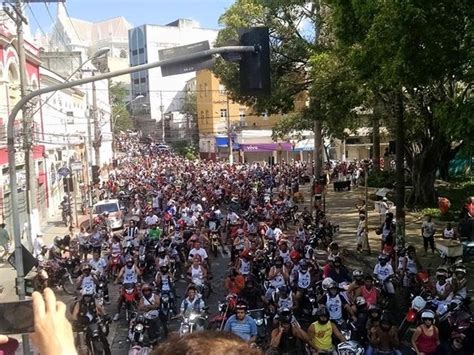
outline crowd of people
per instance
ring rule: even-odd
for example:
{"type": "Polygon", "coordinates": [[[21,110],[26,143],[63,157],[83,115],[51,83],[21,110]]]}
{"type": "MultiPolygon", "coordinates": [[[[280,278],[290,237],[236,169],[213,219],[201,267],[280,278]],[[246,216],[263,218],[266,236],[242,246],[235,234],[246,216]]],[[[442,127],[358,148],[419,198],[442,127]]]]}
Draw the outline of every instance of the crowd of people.
{"type": "MultiPolygon", "coordinates": [[[[463,355],[472,353],[473,326],[469,323],[462,328],[456,322],[462,312],[468,313],[467,270],[461,262],[451,268],[440,266],[431,277],[419,260],[414,246],[397,247],[394,242],[393,215],[388,214],[380,230],[382,242],[378,263],[372,268],[349,270],[346,260],[334,239],[338,227],[329,220],[316,201],[314,213],[298,208],[293,199],[312,167],[299,162],[269,166],[188,160],[162,150],[152,143],[141,143],[138,136],[127,136],[118,141],[125,151],[107,179],[97,186],[97,195],[120,200],[131,216],[123,231],[113,231],[110,227],[111,216],[107,213],[97,216],[93,228],[56,239],[49,256],[41,245],[36,254],[60,266],[65,258],[77,257],[82,265],[76,283],[81,296],[71,310],[73,321],[83,324],[110,320],[108,282],[121,283],[113,321],[128,321],[131,347],[165,349],[170,346],[164,339],[176,336],[191,347],[210,342],[204,329],[218,330],[217,334],[233,334],[228,341],[243,349],[240,353],[311,354],[343,353],[348,354],[398,354],[402,353],[463,355]],[[217,259],[229,257],[224,285],[227,295],[217,308],[207,302],[213,287],[217,259]],[[169,329],[170,319],[180,319],[180,325],[175,336],[169,329]],[[146,337],[135,337],[142,320],[146,325],[146,337]],[[182,281],[188,283],[183,295],[177,293],[177,284],[182,281]],[[408,315],[414,308],[418,311],[408,323],[408,315]],[[415,300],[424,305],[416,309],[415,300]]],[[[422,229],[429,245],[430,226],[428,220],[422,229]]],[[[362,212],[357,234],[365,233],[362,212]]],[[[106,339],[101,339],[107,349],[106,339]]]]}

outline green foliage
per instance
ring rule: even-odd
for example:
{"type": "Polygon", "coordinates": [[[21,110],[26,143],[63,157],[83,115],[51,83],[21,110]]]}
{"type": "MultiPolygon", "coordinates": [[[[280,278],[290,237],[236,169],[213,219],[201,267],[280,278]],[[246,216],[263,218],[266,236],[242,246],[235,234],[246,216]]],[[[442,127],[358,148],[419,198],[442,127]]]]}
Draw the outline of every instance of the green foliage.
{"type": "Polygon", "coordinates": [[[178,141],[171,143],[173,149],[175,153],[184,157],[190,160],[194,160],[198,159],[199,155],[199,153],[197,147],[193,145],[190,145],[188,141],[178,141]]]}
{"type": "Polygon", "coordinates": [[[110,101],[112,109],[113,133],[119,133],[117,132],[133,129],[133,123],[126,105],[126,99],[128,95],[128,91],[122,83],[118,82],[110,82],[109,91],[110,101]]]}
{"type": "Polygon", "coordinates": [[[368,185],[369,187],[384,188],[390,188],[390,189],[394,188],[395,178],[395,173],[391,171],[374,171],[369,174],[369,175],[367,179],[368,185]]]}

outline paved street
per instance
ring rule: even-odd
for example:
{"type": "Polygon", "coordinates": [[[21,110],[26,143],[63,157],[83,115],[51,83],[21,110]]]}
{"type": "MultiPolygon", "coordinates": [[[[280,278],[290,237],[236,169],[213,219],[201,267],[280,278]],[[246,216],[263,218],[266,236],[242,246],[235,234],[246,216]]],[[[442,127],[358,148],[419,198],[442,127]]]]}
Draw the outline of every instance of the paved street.
{"type": "MultiPolygon", "coordinates": [[[[341,227],[336,240],[344,250],[349,268],[362,267],[367,270],[371,269],[375,263],[379,248],[379,238],[374,231],[378,225],[379,217],[375,211],[369,209],[369,224],[370,232],[369,236],[372,252],[370,256],[355,253],[356,245],[354,234],[358,219],[358,214],[355,205],[363,193],[363,189],[358,189],[348,192],[335,192],[329,189],[326,198],[326,210],[331,219],[341,227]]],[[[228,263],[230,257],[224,257],[220,254],[217,259],[212,259],[212,267],[213,273],[212,286],[213,292],[207,302],[210,307],[209,311],[211,315],[217,312],[217,302],[225,296],[223,284],[228,263]]],[[[127,354],[129,345],[127,338],[128,325],[123,318],[119,322],[112,322],[109,340],[113,354],[127,354]]],[[[9,264],[0,264],[0,284],[4,287],[0,295],[0,302],[11,302],[17,299],[14,290],[15,271],[9,264]]],[[[66,234],[66,229],[59,220],[59,215],[42,228],[46,244],[52,244],[54,236],[66,234]]],[[[420,222],[414,219],[412,215],[408,214],[407,219],[407,243],[416,245],[420,252],[421,246],[421,241],[419,236],[420,222]]],[[[110,284],[111,305],[106,307],[109,314],[113,316],[116,311],[116,303],[118,292],[118,286],[110,284]]],[[[442,260],[437,256],[422,257],[422,263],[432,269],[436,268],[442,260]]],[[[186,280],[179,280],[177,284],[178,304],[181,302],[187,284],[186,280]]],[[[73,302],[72,298],[63,294],[59,291],[58,296],[69,305],[73,302]]],[[[466,260],[471,276],[474,271],[474,260],[466,260]]],[[[179,325],[179,321],[175,319],[169,327],[174,330],[179,325]]],[[[308,186],[302,186],[302,190],[308,197],[308,186]]],[[[307,197],[301,208],[310,203],[307,197]]],[[[321,261],[326,253],[321,252],[321,261]]],[[[472,283],[468,286],[473,287],[472,283]]]]}

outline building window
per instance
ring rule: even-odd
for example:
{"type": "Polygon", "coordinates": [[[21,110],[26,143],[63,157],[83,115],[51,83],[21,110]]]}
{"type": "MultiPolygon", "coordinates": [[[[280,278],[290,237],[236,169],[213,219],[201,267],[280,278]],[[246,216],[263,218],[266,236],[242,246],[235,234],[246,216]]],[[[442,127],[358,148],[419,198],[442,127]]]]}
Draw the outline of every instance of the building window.
{"type": "Polygon", "coordinates": [[[244,121],[246,116],[245,109],[240,109],[239,112],[240,121],[244,121]]]}
{"type": "Polygon", "coordinates": [[[139,54],[143,54],[144,52],[144,48],[140,48],[138,51],[139,54]]]}
{"type": "Polygon", "coordinates": [[[222,118],[226,118],[227,116],[227,109],[220,109],[220,117],[222,118]]]}
{"type": "Polygon", "coordinates": [[[205,82],[204,87],[204,96],[208,96],[207,95],[208,86],[205,82]]]}
{"type": "Polygon", "coordinates": [[[205,116],[204,115],[204,111],[201,111],[201,120],[204,121],[205,116]]]}
{"type": "Polygon", "coordinates": [[[135,84],[139,84],[140,80],[141,79],[136,78],[138,79],[134,79],[133,82],[135,84]]]}
{"type": "Polygon", "coordinates": [[[145,83],[146,82],[146,78],[144,77],[145,78],[140,78],[140,83],[145,83]]]}
{"type": "Polygon", "coordinates": [[[199,84],[199,97],[202,97],[202,84],[199,84]]]}
{"type": "Polygon", "coordinates": [[[132,50],[132,55],[135,56],[139,53],[138,52],[135,48],[135,50],[132,50]]]}

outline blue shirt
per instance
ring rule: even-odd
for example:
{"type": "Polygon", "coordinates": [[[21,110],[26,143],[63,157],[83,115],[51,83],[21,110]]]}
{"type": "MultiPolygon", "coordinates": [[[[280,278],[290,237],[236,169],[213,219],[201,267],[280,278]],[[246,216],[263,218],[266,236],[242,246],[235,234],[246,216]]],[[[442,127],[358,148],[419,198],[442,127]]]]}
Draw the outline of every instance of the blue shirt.
{"type": "Polygon", "coordinates": [[[246,314],[245,318],[241,321],[238,320],[235,315],[232,315],[227,321],[224,328],[224,331],[228,331],[240,337],[245,341],[247,341],[251,338],[257,336],[257,326],[255,320],[251,317],[246,314]]]}

